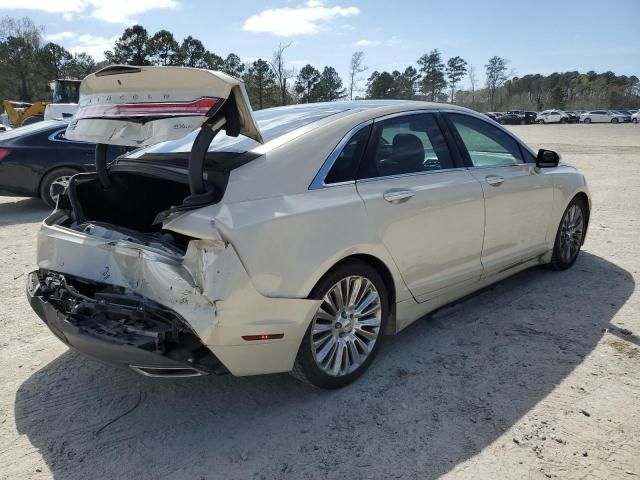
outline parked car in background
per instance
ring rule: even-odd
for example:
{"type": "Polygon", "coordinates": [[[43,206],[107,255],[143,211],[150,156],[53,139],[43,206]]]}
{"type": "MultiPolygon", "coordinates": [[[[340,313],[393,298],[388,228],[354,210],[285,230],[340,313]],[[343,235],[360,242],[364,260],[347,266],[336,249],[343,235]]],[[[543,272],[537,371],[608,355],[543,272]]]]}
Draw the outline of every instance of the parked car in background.
{"type": "Polygon", "coordinates": [[[573,111],[565,111],[564,114],[565,112],[568,116],[568,123],[578,123],[580,117],[578,113],[573,111]]]}
{"type": "Polygon", "coordinates": [[[632,113],[626,110],[617,110],[614,112],[620,114],[622,120],[621,121],[625,123],[627,123],[631,121],[631,119],[632,113]]]}
{"type": "Polygon", "coordinates": [[[494,120],[498,122],[499,122],[499,118],[503,115],[497,112],[486,112],[483,114],[494,120]]]}
{"type": "Polygon", "coordinates": [[[521,124],[530,124],[535,123],[535,121],[537,114],[536,112],[522,111],[509,111],[505,113],[508,115],[518,115],[522,121],[521,124]]]}
{"type": "Polygon", "coordinates": [[[637,124],[638,122],[640,111],[636,111],[631,117],[631,122],[637,124]]]}
{"type": "MultiPolygon", "coordinates": [[[[95,145],[90,143],[71,141],[64,137],[68,122],[56,120],[46,120],[17,128],[0,134],[0,194],[16,196],[39,197],[50,207],[54,207],[59,192],[71,176],[79,172],[85,172],[94,170],[94,161],[95,145]]],[[[117,147],[109,147],[109,158],[113,159],[118,153],[123,153],[124,149],[117,147]]]]}
{"type": "Polygon", "coordinates": [[[565,112],[558,110],[546,110],[539,113],[538,114],[535,121],[537,124],[552,123],[569,123],[569,116],[565,112]]]}
{"type": "Polygon", "coordinates": [[[555,270],[569,269],[577,260],[587,229],[591,204],[585,178],[576,168],[560,162],[557,152],[531,149],[507,129],[468,109],[414,101],[368,101],[303,104],[252,112],[242,82],[223,73],[177,67],[134,67],[114,66],[84,78],[81,91],[94,102],[83,101],[67,131],[68,138],[120,145],[149,145],[107,164],[98,160],[96,173],[76,174],[58,200],[57,210],[44,220],[38,235],[38,269],[28,276],[27,293],[34,310],[63,342],[82,352],[145,375],[160,377],[193,376],[227,372],[238,375],[287,372],[317,387],[336,388],[353,382],[369,367],[385,339],[435,309],[525,269],[545,263],[555,270]],[[166,106],[152,97],[170,91],[173,102],[166,106]]]}
{"type": "Polygon", "coordinates": [[[515,125],[520,125],[525,124],[525,116],[518,113],[507,112],[498,119],[498,122],[502,124],[515,125]]]}
{"type": "Polygon", "coordinates": [[[615,111],[609,110],[610,111],[602,110],[597,110],[584,113],[580,117],[580,121],[584,123],[623,123],[627,117],[626,116],[615,111]]]}

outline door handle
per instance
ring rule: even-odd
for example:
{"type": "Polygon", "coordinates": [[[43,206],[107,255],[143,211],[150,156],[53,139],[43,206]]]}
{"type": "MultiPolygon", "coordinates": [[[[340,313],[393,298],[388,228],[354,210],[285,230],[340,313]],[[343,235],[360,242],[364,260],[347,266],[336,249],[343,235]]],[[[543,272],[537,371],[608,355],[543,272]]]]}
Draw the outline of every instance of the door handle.
{"type": "Polygon", "coordinates": [[[497,175],[488,175],[485,177],[488,184],[493,186],[496,187],[501,185],[506,180],[502,177],[497,175]]]}
{"type": "Polygon", "coordinates": [[[409,199],[415,195],[415,191],[411,190],[389,190],[383,194],[383,198],[388,202],[393,203],[400,203],[409,199]]]}

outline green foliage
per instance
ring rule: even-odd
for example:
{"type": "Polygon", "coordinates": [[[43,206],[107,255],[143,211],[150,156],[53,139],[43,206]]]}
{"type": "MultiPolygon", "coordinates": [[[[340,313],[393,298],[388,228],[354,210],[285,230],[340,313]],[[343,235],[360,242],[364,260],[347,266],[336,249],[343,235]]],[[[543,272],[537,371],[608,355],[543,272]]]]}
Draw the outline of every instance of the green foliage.
{"type": "Polygon", "coordinates": [[[317,100],[327,102],[343,99],[347,96],[346,90],[343,86],[343,83],[337,71],[332,67],[326,66],[321,73],[317,87],[317,100]]]}
{"type": "Polygon", "coordinates": [[[179,52],[179,45],[172,33],[166,30],[160,30],[153,35],[149,40],[148,51],[151,63],[155,65],[169,66],[177,64],[179,52]]]}
{"type": "Polygon", "coordinates": [[[320,80],[320,73],[316,68],[309,64],[308,64],[300,69],[294,87],[295,91],[301,96],[301,100],[305,103],[317,101],[318,87],[320,80]]]}
{"type": "Polygon", "coordinates": [[[110,63],[115,63],[142,66],[151,64],[150,58],[151,51],[148,33],[146,29],[140,25],[134,25],[134,26],[126,28],[123,34],[116,41],[113,51],[105,52],[105,56],[110,63]]]}
{"type": "Polygon", "coordinates": [[[443,91],[447,84],[445,77],[445,67],[442,61],[441,54],[437,48],[430,52],[421,56],[417,62],[420,67],[420,71],[422,74],[421,89],[424,96],[431,101],[439,101],[443,95],[443,91]]]}
{"type": "Polygon", "coordinates": [[[467,62],[459,56],[456,56],[449,59],[447,63],[446,72],[451,90],[450,102],[454,104],[455,87],[462,78],[466,75],[467,71],[467,62]]]}
{"type": "Polygon", "coordinates": [[[251,64],[243,77],[252,106],[257,109],[265,108],[276,105],[275,97],[278,95],[278,90],[275,76],[268,62],[262,59],[258,59],[251,64]]]}

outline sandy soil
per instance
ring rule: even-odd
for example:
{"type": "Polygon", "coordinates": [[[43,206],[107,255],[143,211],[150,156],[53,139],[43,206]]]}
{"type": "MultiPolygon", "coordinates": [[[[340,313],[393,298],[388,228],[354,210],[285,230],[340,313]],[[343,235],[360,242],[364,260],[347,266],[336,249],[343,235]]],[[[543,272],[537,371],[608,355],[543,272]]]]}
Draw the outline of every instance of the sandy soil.
{"type": "Polygon", "coordinates": [[[70,351],[53,336],[30,309],[24,295],[25,273],[34,267],[35,233],[46,211],[36,200],[0,198],[0,286],[3,313],[0,320],[0,478],[67,479],[127,478],[242,479],[366,478],[609,479],[640,478],[640,298],[635,285],[640,276],[640,125],[515,126],[516,132],[533,146],[555,148],[586,173],[592,191],[594,208],[586,246],[574,269],[559,274],[536,268],[511,278],[463,302],[420,321],[387,342],[368,374],[349,388],[328,392],[309,389],[286,374],[251,378],[217,377],[176,380],[154,380],[97,363],[70,351]]]}

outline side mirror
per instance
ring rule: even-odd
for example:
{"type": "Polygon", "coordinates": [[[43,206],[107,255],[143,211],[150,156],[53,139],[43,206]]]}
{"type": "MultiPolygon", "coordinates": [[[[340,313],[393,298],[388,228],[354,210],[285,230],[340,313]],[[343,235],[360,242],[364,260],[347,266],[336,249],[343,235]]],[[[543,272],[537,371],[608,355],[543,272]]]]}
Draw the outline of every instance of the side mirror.
{"type": "Polygon", "coordinates": [[[558,166],[560,159],[559,153],[551,150],[541,149],[538,152],[536,160],[536,166],[539,168],[554,168],[558,166]]]}

